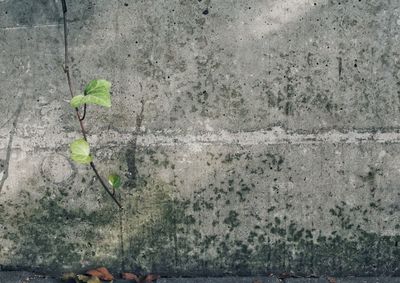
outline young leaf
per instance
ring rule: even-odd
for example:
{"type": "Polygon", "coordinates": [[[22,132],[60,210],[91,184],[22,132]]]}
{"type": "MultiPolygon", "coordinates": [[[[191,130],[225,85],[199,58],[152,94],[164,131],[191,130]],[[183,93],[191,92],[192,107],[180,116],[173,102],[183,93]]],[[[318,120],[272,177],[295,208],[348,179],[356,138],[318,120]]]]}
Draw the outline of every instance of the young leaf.
{"type": "Polygon", "coordinates": [[[111,102],[110,91],[111,83],[105,80],[92,80],[86,87],[84,91],[84,95],[78,95],[73,97],[70,103],[72,107],[76,108],[84,104],[94,104],[107,107],[111,107],[111,102]]]}
{"type": "Polygon", "coordinates": [[[70,102],[70,105],[75,108],[79,107],[79,106],[84,104],[86,103],[86,99],[85,96],[81,95],[77,95],[73,97],[70,102]]]}
{"type": "Polygon", "coordinates": [[[111,174],[110,176],[109,174],[108,180],[109,184],[115,189],[119,188],[121,184],[121,179],[119,175],[115,174],[111,174]]]}
{"type": "Polygon", "coordinates": [[[83,139],[79,139],[70,144],[71,156],[71,158],[75,161],[82,164],[86,164],[90,163],[93,159],[91,155],[90,154],[90,148],[88,142],[83,139]]]}

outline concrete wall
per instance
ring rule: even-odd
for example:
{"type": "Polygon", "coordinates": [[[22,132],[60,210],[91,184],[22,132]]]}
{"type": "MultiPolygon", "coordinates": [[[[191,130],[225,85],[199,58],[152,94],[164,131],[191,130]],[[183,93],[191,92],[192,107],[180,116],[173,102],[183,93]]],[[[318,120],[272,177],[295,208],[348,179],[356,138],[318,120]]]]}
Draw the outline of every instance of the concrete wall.
{"type": "Polygon", "coordinates": [[[399,275],[400,249],[400,115],[400,3],[395,0],[124,0],[68,0],[72,70],[75,90],[82,90],[86,82],[95,78],[104,78],[112,82],[113,107],[109,110],[90,106],[86,122],[93,151],[101,173],[117,172],[123,176],[122,201],[126,209],[120,214],[112,201],[104,192],[88,167],[74,164],[69,159],[69,143],[79,136],[79,129],[71,108],[63,69],[63,41],[61,5],[60,0],[0,0],[0,13],[0,266],[48,271],[77,270],[104,265],[115,271],[126,269],[146,270],[171,275],[261,274],[288,271],[305,274],[376,275],[399,275]]]}

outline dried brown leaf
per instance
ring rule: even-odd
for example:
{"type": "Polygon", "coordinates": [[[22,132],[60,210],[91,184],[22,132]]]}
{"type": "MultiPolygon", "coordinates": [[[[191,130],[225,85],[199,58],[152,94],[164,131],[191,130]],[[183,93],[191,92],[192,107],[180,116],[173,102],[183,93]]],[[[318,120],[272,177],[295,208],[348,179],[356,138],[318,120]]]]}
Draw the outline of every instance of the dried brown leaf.
{"type": "Polygon", "coordinates": [[[86,274],[97,277],[102,280],[106,281],[110,281],[114,279],[113,275],[109,272],[107,268],[103,267],[101,267],[99,268],[93,269],[86,272],[86,274]]]}
{"type": "Polygon", "coordinates": [[[153,274],[147,274],[144,278],[142,282],[149,283],[151,283],[159,279],[160,277],[159,275],[153,274]]]}
{"type": "Polygon", "coordinates": [[[127,280],[133,280],[135,282],[139,283],[140,281],[139,277],[136,274],[132,273],[122,273],[122,279],[127,280]]]}

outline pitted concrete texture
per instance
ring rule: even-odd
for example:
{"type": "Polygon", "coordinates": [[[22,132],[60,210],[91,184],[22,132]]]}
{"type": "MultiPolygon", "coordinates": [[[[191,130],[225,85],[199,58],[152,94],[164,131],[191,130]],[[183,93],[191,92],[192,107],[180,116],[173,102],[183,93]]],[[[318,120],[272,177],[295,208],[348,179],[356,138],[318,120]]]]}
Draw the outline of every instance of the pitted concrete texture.
{"type": "Polygon", "coordinates": [[[92,151],[101,174],[118,173],[124,178],[120,194],[125,210],[120,213],[87,166],[77,165],[69,159],[69,144],[81,135],[73,112],[68,103],[69,97],[63,67],[63,26],[60,0],[0,0],[0,230],[0,266],[55,273],[86,270],[98,266],[107,266],[111,271],[135,270],[156,272],[164,276],[244,276],[288,272],[298,275],[363,276],[400,276],[400,65],[399,60],[400,2],[392,0],[170,0],[166,1],[114,0],[67,0],[71,67],[75,92],[80,93],[87,81],[101,77],[112,82],[112,108],[89,107],[85,122],[92,151]]]}
{"type": "MultiPolygon", "coordinates": [[[[396,283],[400,282],[400,278],[396,277],[364,277],[342,278],[293,278],[279,279],[275,277],[231,277],[210,277],[188,278],[162,278],[156,281],[158,283],[281,283],[279,282],[288,283],[329,283],[333,282],[344,283],[396,283]]],[[[4,272],[0,272],[0,283],[58,283],[63,282],[62,280],[26,272],[4,272]]],[[[132,281],[117,279],[112,281],[118,283],[132,283],[132,281]]]]}
{"type": "Polygon", "coordinates": [[[59,280],[53,278],[49,278],[45,276],[27,272],[13,271],[0,271],[0,283],[52,283],[59,282],[59,280]]]}

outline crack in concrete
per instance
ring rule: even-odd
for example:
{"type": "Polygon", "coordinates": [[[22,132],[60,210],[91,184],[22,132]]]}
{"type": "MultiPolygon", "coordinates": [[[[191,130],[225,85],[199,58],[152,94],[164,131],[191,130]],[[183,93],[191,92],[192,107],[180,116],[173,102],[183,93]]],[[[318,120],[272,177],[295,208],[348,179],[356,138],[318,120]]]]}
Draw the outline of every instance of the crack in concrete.
{"type": "Polygon", "coordinates": [[[13,139],[16,131],[16,127],[22,108],[23,104],[23,100],[21,98],[21,101],[18,106],[18,107],[13,116],[14,116],[14,120],[12,124],[12,128],[10,132],[10,136],[7,147],[6,153],[6,157],[3,174],[2,175],[0,181],[0,193],[2,192],[3,186],[5,182],[8,177],[9,170],[9,166],[11,155],[13,139]]]}

